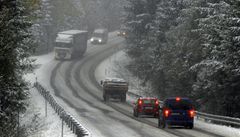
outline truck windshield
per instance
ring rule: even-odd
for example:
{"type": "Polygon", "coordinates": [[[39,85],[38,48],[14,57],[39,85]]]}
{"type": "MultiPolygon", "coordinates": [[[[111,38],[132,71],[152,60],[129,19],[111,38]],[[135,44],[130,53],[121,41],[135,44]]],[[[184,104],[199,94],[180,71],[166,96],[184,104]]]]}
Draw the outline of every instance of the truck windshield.
{"type": "Polygon", "coordinates": [[[57,47],[69,48],[72,47],[72,44],[68,43],[63,43],[57,42],[56,44],[56,48],[57,47]]]}
{"type": "Polygon", "coordinates": [[[103,37],[103,33],[93,33],[93,37],[101,37],[99,38],[103,37]]]}

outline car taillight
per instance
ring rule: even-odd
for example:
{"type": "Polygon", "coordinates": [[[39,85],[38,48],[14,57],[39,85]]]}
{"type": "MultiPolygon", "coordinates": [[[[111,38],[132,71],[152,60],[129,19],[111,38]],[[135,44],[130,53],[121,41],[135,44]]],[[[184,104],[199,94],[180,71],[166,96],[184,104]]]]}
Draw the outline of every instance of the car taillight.
{"type": "Polygon", "coordinates": [[[142,105],[143,103],[142,99],[141,101],[140,99],[138,102],[138,105],[142,105]]]}
{"type": "Polygon", "coordinates": [[[182,99],[180,97],[176,97],[176,101],[178,102],[182,99]]]}
{"type": "Polygon", "coordinates": [[[155,105],[159,105],[159,101],[157,99],[155,102],[155,105]]]}
{"type": "Polygon", "coordinates": [[[190,110],[189,113],[189,115],[192,119],[195,115],[195,111],[194,110],[190,110]]]}
{"type": "Polygon", "coordinates": [[[164,115],[165,117],[169,117],[170,113],[170,110],[169,109],[165,109],[164,111],[164,115]]]}

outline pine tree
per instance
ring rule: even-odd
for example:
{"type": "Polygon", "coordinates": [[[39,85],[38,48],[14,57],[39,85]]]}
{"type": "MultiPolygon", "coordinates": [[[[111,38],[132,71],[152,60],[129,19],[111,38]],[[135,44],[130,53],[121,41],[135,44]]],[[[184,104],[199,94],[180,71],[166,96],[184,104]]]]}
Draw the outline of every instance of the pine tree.
{"type": "Polygon", "coordinates": [[[174,35],[176,34],[170,33],[174,31],[173,30],[178,24],[177,20],[180,15],[181,10],[183,9],[183,5],[182,1],[161,0],[158,5],[156,13],[156,17],[154,23],[154,27],[152,32],[152,36],[156,38],[153,39],[153,45],[155,45],[153,50],[152,73],[150,73],[149,72],[152,83],[155,89],[159,94],[162,98],[169,96],[178,95],[179,95],[182,90],[179,85],[180,83],[177,81],[181,81],[178,75],[182,73],[177,72],[180,72],[181,64],[179,64],[179,60],[177,60],[182,58],[176,53],[180,51],[178,50],[177,49],[179,45],[173,41],[175,36],[174,35]]]}
{"type": "Polygon", "coordinates": [[[28,43],[31,43],[29,28],[32,25],[29,21],[28,13],[23,5],[23,2],[20,0],[2,0],[0,3],[0,65],[0,125],[0,137],[16,137],[20,136],[18,130],[18,117],[20,113],[24,112],[26,108],[26,103],[23,101],[28,97],[27,87],[27,83],[24,81],[23,76],[24,73],[31,68],[30,63],[32,62],[28,58],[32,51],[32,46],[28,43]]]}
{"type": "Polygon", "coordinates": [[[150,34],[152,27],[153,22],[155,17],[156,7],[158,0],[144,1],[146,0],[128,0],[129,3],[125,10],[126,10],[125,21],[125,26],[127,29],[127,35],[128,33],[126,40],[128,45],[126,50],[129,56],[133,58],[133,61],[131,62],[131,66],[129,66],[130,69],[133,73],[146,81],[147,81],[147,74],[151,68],[150,63],[152,59],[152,47],[151,49],[152,43],[152,38],[150,34]]]}
{"type": "Polygon", "coordinates": [[[199,97],[208,107],[203,110],[211,113],[214,107],[216,111],[213,113],[231,116],[240,116],[240,113],[238,109],[239,105],[236,101],[240,99],[239,86],[239,61],[240,57],[239,52],[239,28],[240,24],[239,19],[239,1],[227,1],[219,0],[217,1],[208,1],[206,6],[201,9],[208,11],[207,17],[200,19],[199,30],[204,41],[203,45],[205,54],[205,58],[199,63],[194,66],[194,68],[198,74],[197,81],[194,86],[195,92],[199,97]]]}
{"type": "Polygon", "coordinates": [[[49,0],[39,0],[36,5],[37,5],[37,10],[33,10],[32,14],[34,22],[34,23],[31,29],[34,36],[35,41],[34,44],[36,45],[37,49],[37,51],[36,51],[38,54],[43,53],[49,52],[52,48],[52,42],[54,38],[52,37],[53,30],[50,29],[53,27],[53,19],[51,13],[52,6],[49,0]]]}

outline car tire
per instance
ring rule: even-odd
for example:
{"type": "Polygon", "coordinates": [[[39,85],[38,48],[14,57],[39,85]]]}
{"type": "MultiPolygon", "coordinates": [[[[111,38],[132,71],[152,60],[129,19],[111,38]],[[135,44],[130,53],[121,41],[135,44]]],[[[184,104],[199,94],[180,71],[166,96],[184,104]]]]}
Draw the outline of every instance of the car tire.
{"type": "Polygon", "coordinates": [[[193,129],[194,128],[193,124],[189,126],[189,129],[193,129]]]}
{"type": "Polygon", "coordinates": [[[193,124],[190,124],[186,126],[184,127],[188,129],[193,129],[194,125],[193,127],[193,124]]]}
{"type": "Polygon", "coordinates": [[[134,109],[133,114],[133,116],[136,117],[136,111],[134,109]]]}
{"type": "Polygon", "coordinates": [[[166,125],[164,121],[158,120],[158,127],[162,129],[164,129],[166,125]]]}
{"type": "Polygon", "coordinates": [[[136,117],[139,117],[139,113],[137,111],[136,113],[136,117]]]}
{"type": "Polygon", "coordinates": [[[172,128],[172,125],[167,123],[165,125],[166,128],[172,128]]]}

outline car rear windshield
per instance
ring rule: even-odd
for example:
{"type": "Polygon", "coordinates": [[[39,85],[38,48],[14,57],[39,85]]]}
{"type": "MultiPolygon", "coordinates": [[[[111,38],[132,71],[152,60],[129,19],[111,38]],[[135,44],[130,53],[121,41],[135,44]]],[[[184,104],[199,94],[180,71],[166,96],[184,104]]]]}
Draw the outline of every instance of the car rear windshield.
{"type": "Polygon", "coordinates": [[[165,104],[165,106],[173,110],[189,110],[193,108],[193,106],[191,102],[187,100],[182,100],[178,101],[174,100],[168,100],[165,104]]]}

